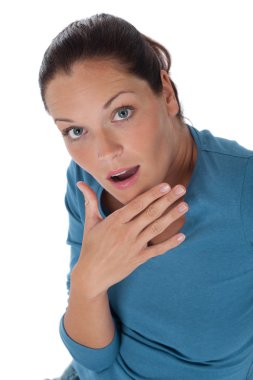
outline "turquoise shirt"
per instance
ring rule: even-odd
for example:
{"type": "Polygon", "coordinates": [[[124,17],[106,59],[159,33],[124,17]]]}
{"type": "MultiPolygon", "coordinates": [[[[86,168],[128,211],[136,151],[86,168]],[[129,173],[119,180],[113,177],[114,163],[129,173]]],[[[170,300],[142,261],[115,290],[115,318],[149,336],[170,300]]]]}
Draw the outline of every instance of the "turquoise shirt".
{"type": "MultiPolygon", "coordinates": [[[[162,255],[151,259],[139,267],[122,281],[109,288],[108,293],[116,330],[114,338],[108,346],[100,349],[94,349],[78,344],[67,335],[61,318],[60,331],[62,339],[73,358],[73,365],[77,371],[81,380],[123,380],[128,379],[147,380],[253,380],[253,152],[242,147],[237,142],[215,137],[207,130],[200,131],[189,125],[187,125],[196,143],[198,152],[196,164],[184,199],[189,205],[186,222],[180,231],[186,235],[186,239],[182,244],[162,255]]],[[[67,242],[71,248],[70,272],[78,259],[83,235],[85,210],[83,194],[76,186],[78,180],[86,182],[97,193],[101,215],[105,218],[109,213],[101,203],[102,187],[94,178],[71,160],[67,173],[67,188],[65,202],[69,217],[69,228],[67,242]]],[[[68,289],[70,285],[70,276],[68,275],[68,289]]]]}

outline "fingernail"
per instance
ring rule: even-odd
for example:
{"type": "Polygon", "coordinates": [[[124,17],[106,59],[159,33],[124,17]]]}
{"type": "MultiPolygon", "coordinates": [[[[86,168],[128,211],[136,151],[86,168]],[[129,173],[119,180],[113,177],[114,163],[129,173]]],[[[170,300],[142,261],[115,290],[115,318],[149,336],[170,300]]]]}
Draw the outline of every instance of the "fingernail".
{"type": "Polygon", "coordinates": [[[178,210],[179,212],[183,212],[189,209],[188,208],[185,204],[180,204],[180,206],[178,206],[178,210]]]}
{"type": "Polygon", "coordinates": [[[185,193],[185,189],[183,187],[179,186],[175,188],[175,193],[176,195],[180,195],[185,193]]]}
{"type": "Polygon", "coordinates": [[[180,234],[177,238],[177,241],[181,242],[181,241],[185,240],[185,236],[186,237],[184,234],[180,234]]]}
{"type": "Polygon", "coordinates": [[[161,193],[169,191],[171,188],[168,184],[163,184],[160,188],[160,192],[163,192],[161,193]]]}

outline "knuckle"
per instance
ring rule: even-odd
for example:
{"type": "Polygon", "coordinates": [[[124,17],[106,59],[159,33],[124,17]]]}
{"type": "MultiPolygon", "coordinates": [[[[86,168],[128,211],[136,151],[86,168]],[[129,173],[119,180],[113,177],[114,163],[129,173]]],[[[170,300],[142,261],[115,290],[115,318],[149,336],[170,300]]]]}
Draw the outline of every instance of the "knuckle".
{"type": "Polygon", "coordinates": [[[161,232],[162,230],[160,223],[158,223],[157,221],[155,222],[151,225],[151,231],[153,234],[157,234],[161,232]]]}
{"type": "Polygon", "coordinates": [[[157,211],[154,205],[150,205],[146,210],[146,216],[147,214],[148,218],[152,218],[156,216],[157,215],[157,211]]]}
{"type": "Polygon", "coordinates": [[[135,198],[131,203],[131,207],[132,207],[134,211],[141,211],[143,208],[143,201],[139,198],[135,198]]]}

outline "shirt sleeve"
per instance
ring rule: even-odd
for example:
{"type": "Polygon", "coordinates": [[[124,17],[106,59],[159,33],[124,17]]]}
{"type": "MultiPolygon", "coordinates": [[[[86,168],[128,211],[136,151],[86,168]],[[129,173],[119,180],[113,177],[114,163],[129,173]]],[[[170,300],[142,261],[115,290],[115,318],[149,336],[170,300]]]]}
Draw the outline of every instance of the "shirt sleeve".
{"type": "MultiPolygon", "coordinates": [[[[70,275],[73,268],[79,259],[84,229],[84,219],[85,209],[83,195],[77,187],[76,184],[79,180],[85,181],[79,176],[76,164],[72,160],[67,171],[67,188],[65,196],[65,205],[68,211],[69,223],[68,235],[66,243],[70,246],[71,251],[70,266],[70,270],[67,276],[67,285],[68,295],[71,286],[70,275]],[[81,218],[81,213],[83,214],[81,218]]],[[[64,317],[63,315],[60,321],[60,335],[64,344],[75,361],[80,365],[97,372],[99,372],[111,366],[115,360],[118,353],[120,344],[119,325],[119,320],[111,308],[111,310],[115,326],[115,332],[114,337],[111,343],[105,347],[97,349],[91,348],[80,344],[73,340],[67,333],[64,327],[64,317]]]]}
{"type": "Polygon", "coordinates": [[[245,236],[247,243],[253,252],[253,155],[247,161],[247,163],[244,180],[242,192],[241,211],[243,225],[245,236]]]}

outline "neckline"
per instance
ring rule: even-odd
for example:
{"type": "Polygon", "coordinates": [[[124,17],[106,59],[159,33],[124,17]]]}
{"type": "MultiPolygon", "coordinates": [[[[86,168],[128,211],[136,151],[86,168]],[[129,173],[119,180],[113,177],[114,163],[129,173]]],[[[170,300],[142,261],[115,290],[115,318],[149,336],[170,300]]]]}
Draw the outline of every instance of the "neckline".
{"type": "MultiPolygon", "coordinates": [[[[191,135],[196,145],[197,155],[197,156],[193,170],[191,177],[187,186],[187,191],[184,197],[185,201],[187,201],[191,194],[192,188],[195,181],[195,177],[196,177],[199,170],[200,157],[201,151],[201,144],[197,130],[192,126],[188,124],[186,124],[191,135]]],[[[101,198],[102,196],[102,191],[105,189],[100,185],[99,184],[98,195],[98,205],[100,213],[103,218],[105,218],[110,214],[109,210],[105,207],[105,205],[102,206],[101,198]]]]}

